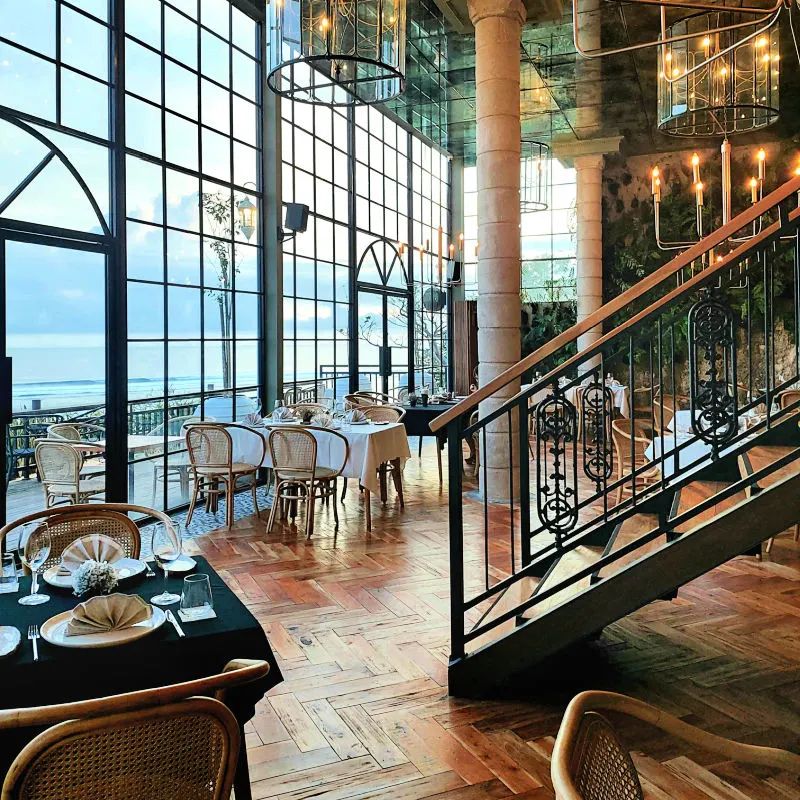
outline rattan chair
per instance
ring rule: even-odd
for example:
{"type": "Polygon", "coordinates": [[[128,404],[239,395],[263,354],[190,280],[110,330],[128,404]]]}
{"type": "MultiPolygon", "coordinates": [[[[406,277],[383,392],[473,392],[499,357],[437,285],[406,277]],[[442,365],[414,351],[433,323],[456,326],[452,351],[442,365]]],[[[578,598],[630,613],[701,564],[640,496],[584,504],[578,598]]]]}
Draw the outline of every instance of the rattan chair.
{"type": "Polygon", "coordinates": [[[313,533],[315,500],[328,501],[332,496],[335,523],[338,530],[338,512],[335,499],[337,491],[338,478],[343,471],[349,457],[349,444],[345,436],[332,429],[307,426],[303,428],[284,427],[271,429],[268,442],[275,479],[274,498],[266,532],[271,532],[276,517],[280,508],[282,518],[286,518],[288,509],[295,517],[298,500],[303,499],[307,502],[305,533],[310,538],[313,533]],[[344,454],[339,468],[317,465],[317,440],[313,432],[342,440],[344,454]]]}
{"type": "Polygon", "coordinates": [[[232,528],[234,520],[234,496],[237,482],[244,478],[250,478],[253,503],[256,515],[260,516],[257,500],[256,486],[257,472],[266,454],[266,444],[263,436],[251,428],[234,423],[202,423],[185,426],[187,448],[189,453],[191,478],[193,482],[192,493],[186,523],[190,524],[199,495],[205,494],[206,511],[217,511],[219,497],[224,494],[226,501],[226,528],[232,528]],[[257,464],[234,461],[233,444],[231,433],[234,429],[238,435],[257,437],[257,464]]]}
{"type": "MultiPolygon", "coordinates": [[[[373,405],[360,408],[363,414],[372,422],[401,422],[406,414],[405,409],[390,405],[373,405]]],[[[387,477],[391,476],[397,492],[401,500],[401,508],[404,504],[402,485],[402,470],[397,468],[391,463],[384,463],[379,466],[379,471],[382,501],[386,502],[387,477]]],[[[441,451],[437,441],[437,458],[439,467],[440,485],[442,481],[441,451]]]]}
{"type": "Polygon", "coordinates": [[[104,474],[85,473],[85,457],[82,451],[71,442],[63,440],[42,439],[36,443],[35,454],[37,469],[45,494],[45,507],[49,508],[58,503],[79,504],[105,492],[105,483],[104,474]]]}
{"type": "Polygon", "coordinates": [[[244,789],[249,779],[239,723],[224,702],[226,690],[263,678],[270,669],[265,661],[231,661],[221,674],[180,684],[69,704],[0,711],[0,730],[48,727],[29,742],[15,758],[4,779],[1,800],[95,800],[102,797],[117,800],[228,800],[235,782],[244,789]]]}
{"type": "Polygon", "coordinates": [[[622,418],[612,421],[612,436],[614,447],[615,462],[617,467],[617,480],[621,482],[617,488],[617,503],[621,502],[623,493],[632,493],[634,486],[633,470],[641,470],[635,475],[635,487],[637,491],[655,482],[660,479],[660,469],[657,465],[648,470],[640,469],[649,463],[645,452],[652,442],[652,432],[649,421],[642,419],[633,420],[622,418]],[[628,481],[622,482],[626,475],[632,475],[628,481]]]}
{"type": "Polygon", "coordinates": [[[587,691],[576,696],[567,707],[554,746],[551,764],[551,776],[556,800],[645,800],[639,777],[629,751],[622,743],[614,728],[601,712],[611,711],[638,719],[690,744],[693,749],[700,748],[722,757],[722,761],[736,761],[800,774],[800,756],[785,750],[739,743],[701,730],[653,706],[633,698],[611,692],[587,691]]]}
{"type": "MultiPolygon", "coordinates": [[[[472,461],[472,472],[473,478],[478,479],[480,468],[480,433],[477,431],[472,433],[470,437],[466,440],[470,453],[470,458],[472,461]]],[[[471,427],[477,423],[479,419],[479,413],[476,409],[470,416],[468,426],[471,427]]]]}
{"type": "MultiPolygon", "coordinates": [[[[157,458],[151,461],[153,468],[153,502],[155,505],[158,494],[158,485],[165,482],[169,485],[178,485],[181,498],[188,497],[190,484],[189,478],[191,465],[188,452],[182,451],[168,455],[165,464],[163,458],[157,458]]],[[[172,418],[148,431],[147,436],[185,436],[185,430],[188,425],[204,422],[215,422],[215,418],[205,418],[195,415],[180,415],[172,418]]],[[[164,452],[163,444],[146,451],[145,456],[159,455],[164,452]]]]}
{"type": "Polygon", "coordinates": [[[51,539],[51,549],[43,570],[59,563],[64,549],[78,539],[91,534],[102,534],[111,538],[122,546],[126,557],[138,559],[140,554],[140,532],[135,522],[127,515],[133,513],[154,518],[171,528],[173,524],[169,517],[160,511],[137,505],[111,503],[64,506],[36,512],[17,519],[0,529],[0,551],[6,550],[5,539],[23,524],[39,520],[48,527],[51,539]]]}
{"type": "MultiPolygon", "coordinates": [[[[795,404],[800,404],[800,389],[787,389],[778,393],[777,398],[776,398],[779,403],[781,409],[783,410],[795,404]]],[[[798,409],[794,408],[794,413],[798,413],[798,409]]]]}
{"type": "Polygon", "coordinates": [[[312,417],[318,414],[324,414],[329,413],[330,409],[326,404],[314,402],[301,402],[286,407],[292,410],[296,418],[303,419],[306,414],[310,413],[312,417]]]}
{"type": "Polygon", "coordinates": [[[355,396],[366,399],[369,404],[374,405],[392,404],[395,400],[389,395],[381,392],[373,391],[368,391],[359,391],[355,392],[355,396]]]}
{"type": "Polygon", "coordinates": [[[347,394],[343,397],[345,409],[348,410],[354,408],[361,408],[372,405],[371,400],[356,393],[354,394],[347,394]]]}
{"type": "Polygon", "coordinates": [[[55,423],[48,426],[47,431],[47,438],[79,442],[91,442],[96,440],[105,438],[105,430],[103,427],[87,423],[68,423],[55,423]]]}

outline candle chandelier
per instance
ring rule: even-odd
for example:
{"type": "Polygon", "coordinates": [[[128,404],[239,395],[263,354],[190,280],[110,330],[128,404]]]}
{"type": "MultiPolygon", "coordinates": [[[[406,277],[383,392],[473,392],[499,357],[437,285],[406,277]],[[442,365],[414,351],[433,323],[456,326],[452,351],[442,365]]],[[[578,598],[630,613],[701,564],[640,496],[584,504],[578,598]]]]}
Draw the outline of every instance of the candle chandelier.
{"type": "Polygon", "coordinates": [[[520,207],[521,213],[528,213],[546,210],[549,205],[549,200],[551,177],[551,153],[550,148],[546,143],[530,140],[521,140],[521,164],[520,207]]]}
{"type": "MultiPolygon", "coordinates": [[[[696,238],[692,240],[667,242],[661,237],[661,225],[662,177],[660,168],[656,165],[651,171],[651,191],[653,199],[653,205],[655,236],[658,247],[663,250],[682,250],[691,247],[704,237],[707,232],[704,224],[707,186],[702,177],[701,160],[697,153],[693,153],[690,160],[692,172],[692,188],[696,211],[696,238]]],[[[731,145],[726,137],[721,147],[722,225],[728,224],[732,217],[731,145]]],[[[750,202],[755,205],[764,195],[764,186],[766,175],[766,150],[760,147],[755,154],[756,173],[747,180],[746,187],[750,194],[750,202]]],[[[730,241],[739,242],[750,238],[759,232],[759,223],[754,221],[752,232],[746,233],[742,232],[736,237],[730,237],[730,241]]]]}
{"type": "Polygon", "coordinates": [[[291,100],[335,106],[382,103],[399,95],[404,89],[406,9],[405,0],[276,0],[269,5],[270,39],[268,85],[277,94],[291,100]]]}
{"type": "Polygon", "coordinates": [[[763,128],[775,122],[779,113],[779,28],[776,21],[759,24],[741,12],[723,11],[685,16],[666,29],[667,39],[673,42],[659,47],[658,127],[663,133],[679,136],[729,135],[763,128]]]}

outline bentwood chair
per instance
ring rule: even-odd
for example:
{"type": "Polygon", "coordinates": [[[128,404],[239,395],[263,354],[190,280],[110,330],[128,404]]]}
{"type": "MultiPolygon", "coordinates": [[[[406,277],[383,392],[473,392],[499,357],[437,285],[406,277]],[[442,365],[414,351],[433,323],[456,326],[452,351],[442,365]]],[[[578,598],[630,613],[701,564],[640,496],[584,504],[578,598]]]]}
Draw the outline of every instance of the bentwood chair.
{"type": "Polygon", "coordinates": [[[644,800],[644,794],[636,768],[628,750],[621,741],[615,729],[602,712],[610,711],[640,720],[689,744],[692,750],[700,748],[721,757],[715,760],[740,762],[800,774],[800,756],[782,749],[744,744],[705,732],[658,708],[633,698],[612,692],[588,691],[576,696],[568,705],[557,736],[552,755],[551,774],[556,800],[644,800]]]}
{"type": "Polygon", "coordinates": [[[344,469],[349,457],[349,443],[345,436],[332,429],[307,426],[303,428],[280,427],[271,429],[268,442],[275,479],[274,498],[266,532],[271,532],[280,507],[282,518],[286,518],[287,509],[291,509],[292,516],[296,516],[296,508],[299,500],[303,498],[307,502],[305,533],[310,538],[313,533],[315,501],[319,499],[326,503],[333,497],[334,518],[337,530],[339,524],[336,498],[338,479],[344,469]],[[318,442],[313,430],[319,437],[328,436],[341,441],[343,457],[338,468],[317,465],[318,442]]]}
{"type": "Polygon", "coordinates": [[[84,469],[85,457],[79,448],[65,440],[42,439],[36,443],[35,454],[37,469],[45,494],[45,507],[49,508],[58,503],[79,504],[105,492],[105,480],[103,474],[86,473],[84,469]]]}
{"type": "Polygon", "coordinates": [[[345,394],[343,399],[346,409],[358,408],[360,409],[366,406],[372,405],[371,401],[368,398],[361,396],[357,393],[345,394]]]}
{"type": "MultiPolygon", "coordinates": [[[[787,389],[778,393],[777,398],[781,409],[783,410],[797,404],[800,404],[800,389],[787,389]]],[[[799,409],[795,408],[793,412],[797,413],[799,409]]]]}
{"type": "MultiPolygon", "coordinates": [[[[372,422],[390,423],[402,421],[406,414],[405,410],[396,406],[388,405],[374,405],[360,408],[363,414],[372,422]]],[[[393,464],[389,463],[382,463],[379,468],[382,501],[386,502],[387,475],[391,475],[392,479],[401,502],[401,508],[404,504],[402,485],[402,471],[393,464]]],[[[442,471],[441,452],[437,442],[437,458],[439,467],[440,485],[442,481],[442,471]]]]}
{"type": "Polygon", "coordinates": [[[243,796],[249,792],[249,776],[239,723],[225,703],[226,691],[266,677],[270,665],[263,661],[236,660],[228,663],[223,673],[179,684],[90,700],[57,705],[0,711],[0,729],[46,729],[35,736],[17,755],[4,779],[1,800],[52,800],[57,797],[84,800],[107,798],[115,800],[228,800],[234,784],[243,796]]]}
{"type": "Polygon", "coordinates": [[[257,472],[264,460],[266,449],[264,437],[253,429],[234,423],[201,423],[186,426],[186,442],[190,460],[190,470],[193,486],[186,524],[190,524],[198,498],[202,493],[205,497],[206,512],[216,512],[220,495],[225,495],[226,505],[226,528],[232,528],[234,520],[234,498],[237,481],[249,478],[255,512],[259,517],[256,488],[257,472]],[[238,437],[252,438],[256,464],[234,461],[232,430],[238,437]]]}
{"type": "MultiPolygon", "coordinates": [[[[166,464],[163,458],[158,458],[151,461],[153,468],[153,503],[155,504],[158,493],[159,484],[178,485],[181,499],[188,497],[189,489],[190,460],[187,452],[182,451],[174,454],[167,454],[166,464]]],[[[215,422],[214,418],[205,418],[195,415],[180,415],[169,419],[165,422],[148,431],[147,436],[185,436],[185,430],[188,425],[204,422],[215,422]]],[[[163,443],[147,451],[147,455],[159,455],[164,453],[164,447],[163,443]]]]}
{"type": "Polygon", "coordinates": [[[126,557],[136,559],[140,557],[140,530],[128,514],[135,513],[150,517],[172,529],[173,524],[169,517],[161,511],[131,504],[110,503],[106,504],[88,504],[65,506],[39,511],[17,519],[0,529],[0,550],[7,551],[6,539],[25,523],[38,521],[47,526],[51,539],[51,549],[43,570],[60,563],[62,552],[77,539],[93,534],[101,534],[112,539],[122,547],[126,557]]]}
{"type": "Polygon", "coordinates": [[[52,439],[58,439],[76,442],[84,442],[88,443],[96,440],[105,438],[105,431],[103,427],[86,423],[55,423],[48,426],[47,431],[47,438],[52,439]]]}
{"type": "Polygon", "coordinates": [[[354,394],[358,397],[366,399],[367,402],[372,405],[377,405],[390,404],[394,402],[394,399],[389,395],[381,392],[373,391],[358,391],[354,394]]]}
{"type": "Polygon", "coordinates": [[[643,468],[649,463],[645,452],[652,442],[652,435],[649,421],[642,419],[632,419],[621,418],[612,421],[612,436],[616,460],[618,485],[616,499],[617,505],[621,502],[623,493],[632,493],[635,485],[637,491],[655,482],[660,479],[660,470],[657,465],[648,470],[643,468]],[[626,475],[631,475],[629,480],[623,481],[626,475]],[[634,478],[633,471],[637,473],[634,478]]]}

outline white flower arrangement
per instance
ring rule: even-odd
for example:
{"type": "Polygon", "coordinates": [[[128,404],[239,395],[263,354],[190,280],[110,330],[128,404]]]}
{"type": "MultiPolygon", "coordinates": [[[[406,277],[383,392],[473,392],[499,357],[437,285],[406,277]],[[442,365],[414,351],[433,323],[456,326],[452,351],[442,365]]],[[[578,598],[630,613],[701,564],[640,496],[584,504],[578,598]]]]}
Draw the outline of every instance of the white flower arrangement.
{"type": "Polygon", "coordinates": [[[72,584],[75,596],[82,596],[86,594],[108,594],[118,587],[118,579],[116,571],[113,566],[104,561],[100,562],[91,559],[82,563],[72,575],[72,584]]]}

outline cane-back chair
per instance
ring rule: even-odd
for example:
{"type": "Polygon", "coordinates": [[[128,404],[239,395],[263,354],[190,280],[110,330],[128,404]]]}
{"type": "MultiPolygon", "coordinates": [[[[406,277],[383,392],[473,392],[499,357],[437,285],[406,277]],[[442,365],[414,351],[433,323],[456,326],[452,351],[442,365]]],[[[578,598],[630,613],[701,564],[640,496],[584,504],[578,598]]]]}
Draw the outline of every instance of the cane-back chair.
{"type": "Polygon", "coordinates": [[[652,443],[652,430],[649,420],[620,418],[612,421],[612,437],[619,484],[617,488],[617,504],[621,501],[623,493],[632,493],[635,483],[636,491],[661,479],[658,465],[648,469],[642,469],[649,463],[645,452],[652,443]],[[629,480],[623,481],[626,475],[631,476],[629,480]]]}
{"type": "Polygon", "coordinates": [[[186,426],[186,442],[190,460],[190,469],[193,486],[186,524],[190,524],[199,495],[204,493],[207,511],[217,511],[219,496],[224,495],[226,502],[226,528],[231,529],[234,521],[234,498],[237,482],[242,479],[249,479],[253,503],[256,515],[260,515],[257,500],[256,483],[258,470],[266,454],[266,446],[264,438],[261,434],[246,426],[233,423],[200,423],[186,426]],[[254,463],[235,461],[232,432],[236,433],[237,437],[252,438],[255,454],[254,463]]]}
{"type": "Polygon", "coordinates": [[[627,696],[608,692],[588,691],[576,696],[568,705],[559,730],[552,755],[551,774],[556,800],[644,800],[644,795],[637,771],[630,754],[612,725],[601,712],[610,711],[636,718],[690,744],[693,749],[701,748],[722,757],[723,761],[736,761],[800,774],[800,756],[782,749],[743,744],[703,731],[651,705],[627,696]]]}
{"type": "Polygon", "coordinates": [[[51,706],[0,711],[0,730],[48,726],[19,752],[5,777],[1,800],[51,800],[58,797],[74,800],[228,800],[235,780],[247,780],[246,755],[243,751],[239,723],[224,702],[225,690],[263,678],[270,669],[265,661],[231,661],[221,674],[180,684],[97,699],[51,706]]]}
{"type": "Polygon", "coordinates": [[[36,443],[35,454],[37,469],[45,495],[45,504],[47,508],[59,503],[79,504],[105,492],[105,474],[87,473],[85,469],[85,455],[75,444],[65,440],[42,439],[36,443]]]}

